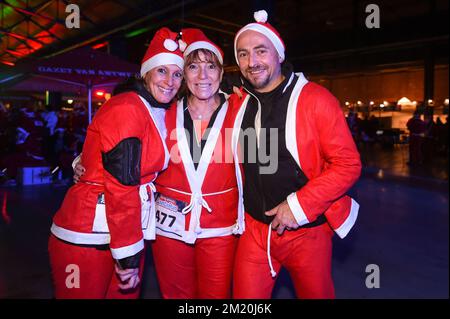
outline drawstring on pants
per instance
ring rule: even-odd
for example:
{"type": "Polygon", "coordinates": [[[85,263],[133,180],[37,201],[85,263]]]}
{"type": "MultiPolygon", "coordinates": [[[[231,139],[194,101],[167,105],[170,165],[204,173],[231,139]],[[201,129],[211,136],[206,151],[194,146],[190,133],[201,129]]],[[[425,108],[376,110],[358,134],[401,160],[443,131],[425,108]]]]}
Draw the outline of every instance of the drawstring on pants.
{"type": "Polygon", "coordinates": [[[274,269],[272,264],[270,252],[270,248],[271,232],[272,229],[271,228],[272,223],[270,223],[268,227],[267,245],[267,255],[270,271],[272,277],[275,277],[277,274],[274,269]]]}

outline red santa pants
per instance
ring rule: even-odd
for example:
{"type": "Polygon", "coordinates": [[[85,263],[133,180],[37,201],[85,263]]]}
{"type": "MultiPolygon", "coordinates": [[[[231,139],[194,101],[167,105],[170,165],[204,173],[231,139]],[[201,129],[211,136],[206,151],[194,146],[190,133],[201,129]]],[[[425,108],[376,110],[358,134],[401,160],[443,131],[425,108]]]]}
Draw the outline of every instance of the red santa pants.
{"type": "Polygon", "coordinates": [[[160,289],[163,298],[168,299],[192,299],[196,298],[207,299],[212,299],[217,298],[221,299],[230,298],[231,294],[231,281],[237,237],[231,235],[229,236],[199,239],[192,245],[173,239],[162,236],[158,236],[152,246],[154,261],[160,289]]]}
{"type": "MultiPolygon", "coordinates": [[[[334,298],[334,287],[331,275],[332,238],[333,232],[327,223],[326,223],[312,228],[302,228],[291,231],[285,230],[281,237],[273,230],[271,234],[270,247],[271,260],[274,270],[278,273],[283,265],[289,272],[298,298],[334,298]]],[[[269,226],[254,219],[246,213],[246,230],[239,240],[235,261],[233,281],[233,298],[240,299],[248,298],[261,299],[270,299],[276,278],[272,278],[269,266],[267,252],[267,242],[269,226]]]]}
{"type": "MultiPolygon", "coordinates": [[[[51,235],[49,241],[49,246],[50,264],[52,271],[55,298],[60,299],[135,299],[139,297],[140,291],[140,284],[134,289],[123,291],[118,286],[120,280],[115,271],[114,266],[115,262],[109,249],[101,250],[90,247],[83,247],[66,243],[51,235]]],[[[143,270],[144,256],[141,257],[140,275],[141,283],[143,270]]]]}

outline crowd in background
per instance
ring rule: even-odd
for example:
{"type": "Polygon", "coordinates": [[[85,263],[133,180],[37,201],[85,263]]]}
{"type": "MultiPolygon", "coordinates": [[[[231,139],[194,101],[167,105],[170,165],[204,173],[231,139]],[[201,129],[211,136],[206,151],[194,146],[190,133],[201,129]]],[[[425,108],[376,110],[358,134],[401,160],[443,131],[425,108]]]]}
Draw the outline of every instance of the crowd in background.
{"type": "MultiPolygon", "coordinates": [[[[86,106],[81,102],[74,103],[73,109],[47,106],[41,100],[31,100],[29,101],[19,101],[9,104],[0,102],[0,174],[2,181],[15,179],[20,168],[27,167],[48,167],[52,169],[59,168],[53,174],[69,184],[72,176],[71,162],[81,151],[88,124],[86,106]]],[[[421,165],[430,162],[433,157],[440,156],[448,156],[449,152],[448,139],[448,115],[443,123],[439,117],[435,121],[432,115],[422,115],[416,112],[407,123],[407,131],[384,130],[380,135],[381,126],[379,120],[375,115],[359,117],[358,113],[350,110],[347,115],[347,122],[357,145],[368,144],[379,142],[385,145],[391,146],[397,143],[409,144],[409,165],[421,165]],[[408,133],[403,135],[399,133],[408,133]]]]}
{"type": "Polygon", "coordinates": [[[367,115],[363,118],[359,117],[357,112],[350,110],[346,116],[348,125],[357,145],[367,144],[379,142],[385,146],[392,146],[395,144],[409,144],[409,165],[422,165],[430,162],[435,157],[447,157],[449,153],[448,138],[448,115],[443,122],[438,116],[435,120],[432,114],[422,114],[415,112],[412,118],[408,120],[405,131],[398,129],[385,129],[380,124],[379,119],[374,115],[369,116],[367,115]]]}
{"type": "Polygon", "coordinates": [[[8,104],[0,102],[0,170],[2,174],[2,181],[14,182],[20,169],[24,167],[50,167],[54,174],[54,179],[70,182],[72,175],[71,162],[81,151],[85,136],[88,123],[87,113],[84,104],[80,102],[74,104],[73,110],[54,106],[46,106],[41,100],[30,100],[28,101],[16,101],[8,104]]]}

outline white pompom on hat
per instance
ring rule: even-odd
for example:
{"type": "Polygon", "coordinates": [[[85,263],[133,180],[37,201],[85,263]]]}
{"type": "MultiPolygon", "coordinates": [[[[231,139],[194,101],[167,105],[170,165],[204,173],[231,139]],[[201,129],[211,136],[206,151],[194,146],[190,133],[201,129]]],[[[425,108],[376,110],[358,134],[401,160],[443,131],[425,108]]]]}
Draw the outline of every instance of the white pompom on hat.
{"type": "Polygon", "coordinates": [[[262,10],[254,12],[254,18],[256,22],[265,23],[267,22],[268,16],[267,12],[265,10],[262,10]]]}
{"type": "Polygon", "coordinates": [[[260,33],[267,37],[271,41],[275,48],[280,58],[281,62],[283,62],[285,58],[285,45],[280,35],[276,29],[271,25],[267,23],[268,15],[265,10],[262,10],[254,12],[254,18],[256,22],[250,23],[246,25],[238,31],[235,37],[234,42],[234,48],[235,56],[238,66],[239,62],[237,55],[237,50],[236,46],[238,38],[244,32],[250,30],[260,33]]]}
{"type": "Polygon", "coordinates": [[[183,69],[184,65],[183,53],[180,50],[176,41],[178,34],[165,27],[163,27],[156,32],[146,52],[141,64],[141,68],[140,73],[142,77],[145,77],[145,74],[152,69],[159,66],[164,65],[174,64],[183,69]]]}
{"type": "Polygon", "coordinates": [[[165,39],[164,42],[164,48],[165,48],[171,52],[175,51],[178,47],[177,43],[174,40],[170,39],[165,39]]]}

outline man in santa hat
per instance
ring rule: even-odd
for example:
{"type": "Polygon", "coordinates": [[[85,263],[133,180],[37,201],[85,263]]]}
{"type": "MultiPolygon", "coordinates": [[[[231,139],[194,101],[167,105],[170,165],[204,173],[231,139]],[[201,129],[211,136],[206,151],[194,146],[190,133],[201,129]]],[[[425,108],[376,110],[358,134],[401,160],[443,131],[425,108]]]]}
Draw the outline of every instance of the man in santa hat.
{"type": "Polygon", "coordinates": [[[282,266],[290,272],[298,298],[335,298],[331,272],[332,238],[333,230],[343,239],[355,223],[359,205],[345,194],[359,178],[361,168],[360,157],[354,143],[343,113],[336,98],[324,88],[307,80],[302,73],[294,73],[292,66],[285,61],[285,45],[276,29],[267,22],[267,12],[259,11],[254,14],[256,22],[248,24],[237,32],[234,43],[236,60],[244,79],[240,94],[230,96],[230,102],[239,105],[235,129],[245,133],[253,129],[257,134],[240,134],[240,146],[243,151],[244,198],[246,230],[240,239],[236,255],[233,284],[234,298],[270,298],[277,274],[282,266]]]}

